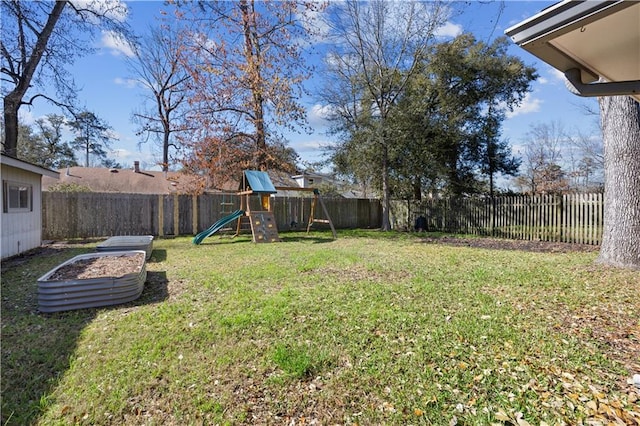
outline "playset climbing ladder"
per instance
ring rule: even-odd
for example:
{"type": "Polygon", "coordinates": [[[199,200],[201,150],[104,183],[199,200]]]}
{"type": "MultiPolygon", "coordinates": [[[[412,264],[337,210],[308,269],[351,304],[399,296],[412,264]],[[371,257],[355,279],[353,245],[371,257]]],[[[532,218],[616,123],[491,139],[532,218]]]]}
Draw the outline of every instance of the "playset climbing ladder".
{"type": "MultiPolygon", "coordinates": [[[[235,210],[234,211],[235,203],[229,199],[231,198],[227,191],[223,191],[222,194],[221,210],[220,212],[222,216],[227,216],[233,214],[235,210]]],[[[233,229],[229,223],[229,226],[226,226],[220,229],[220,232],[226,232],[233,231],[233,229]]]]}

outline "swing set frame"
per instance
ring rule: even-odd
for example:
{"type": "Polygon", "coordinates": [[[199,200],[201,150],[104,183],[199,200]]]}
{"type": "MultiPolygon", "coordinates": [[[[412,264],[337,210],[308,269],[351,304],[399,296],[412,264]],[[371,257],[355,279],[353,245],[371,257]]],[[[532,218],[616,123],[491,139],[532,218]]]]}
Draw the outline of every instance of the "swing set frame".
{"type": "Polygon", "coordinates": [[[312,200],[308,223],[307,226],[307,233],[309,233],[312,225],[315,223],[320,223],[329,224],[333,234],[333,238],[337,240],[337,234],[330,216],[318,189],[314,188],[286,187],[284,186],[275,186],[276,190],[281,191],[313,192],[314,196],[312,200]],[[325,219],[315,218],[316,207],[319,202],[325,216],[325,219]]]}
{"type": "Polygon", "coordinates": [[[303,192],[312,192],[314,196],[311,203],[311,207],[307,227],[307,235],[314,223],[320,223],[329,224],[334,239],[338,239],[336,231],[325,204],[320,195],[320,191],[315,188],[306,188],[283,186],[274,186],[265,172],[253,171],[244,171],[243,180],[236,195],[240,197],[240,209],[244,214],[238,218],[234,237],[240,235],[242,227],[242,219],[249,218],[254,242],[271,242],[280,241],[273,213],[273,206],[271,202],[271,196],[280,191],[303,192]],[[249,198],[255,195],[260,196],[260,203],[261,211],[251,211],[249,198]],[[322,209],[325,219],[315,217],[318,203],[322,209]]]}

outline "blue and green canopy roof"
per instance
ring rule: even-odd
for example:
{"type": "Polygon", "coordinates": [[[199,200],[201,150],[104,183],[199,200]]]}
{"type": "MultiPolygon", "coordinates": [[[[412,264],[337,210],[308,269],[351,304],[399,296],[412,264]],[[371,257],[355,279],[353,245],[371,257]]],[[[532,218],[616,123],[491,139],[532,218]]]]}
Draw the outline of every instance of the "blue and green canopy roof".
{"type": "Polygon", "coordinates": [[[275,194],[277,191],[272,182],[269,176],[266,172],[261,171],[249,170],[245,170],[243,173],[243,188],[240,189],[251,190],[255,193],[266,194],[275,194]]]}

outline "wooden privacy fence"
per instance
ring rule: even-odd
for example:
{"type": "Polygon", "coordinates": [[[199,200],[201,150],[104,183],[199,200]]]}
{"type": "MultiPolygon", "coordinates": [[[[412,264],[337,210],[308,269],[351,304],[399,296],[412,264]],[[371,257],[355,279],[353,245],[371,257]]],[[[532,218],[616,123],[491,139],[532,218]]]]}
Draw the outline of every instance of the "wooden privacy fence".
{"type": "Polygon", "coordinates": [[[481,235],[515,239],[577,243],[584,244],[599,245],[602,239],[603,219],[603,194],[569,194],[565,195],[506,196],[493,198],[479,197],[431,199],[418,202],[394,201],[392,209],[392,217],[397,227],[414,228],[416,217],[423,216],[426,220],[426,231],[435,231],[481,235]]]}
{"type": "MultiPolygon", "coordinates": [[[[156,236],[179,235],[194,235],[207,228],[217,220],[239,208],[239,198],[234,194],[170,195],[76,192],[43,192],[43,239],[53,240],[73,238],[104,237],[118,235],[152,235],[156,236]]],[[[335,228],[379,228],[381,221],[381,208],[379,200],[361,199],[324,198],[326,206],[335,228]]],[[[312,197],[276,197],[272,200],[274,213],[279,230],[306,230],[312,197]]],[[[260,210],[259,197],[251,197],[251,209],[260,210]]],[[[322,217],[321,208],[316,217],[322,217]]]]}

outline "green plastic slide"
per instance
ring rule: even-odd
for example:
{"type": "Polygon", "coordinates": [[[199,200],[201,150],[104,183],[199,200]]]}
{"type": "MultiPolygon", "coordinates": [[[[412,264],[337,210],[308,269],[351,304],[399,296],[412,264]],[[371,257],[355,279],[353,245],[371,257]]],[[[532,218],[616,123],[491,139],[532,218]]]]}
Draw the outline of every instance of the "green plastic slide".
{"type": "Polygon", "coordinates": [[[228,215],[223,217],[217,221],[207,229],[197,234],[193,239],[193,244],[199,244],[207,237],[212,235],[221,229],[227,224],[239,218],[244,214],[244,210],[238,210],[228,215]]]}

